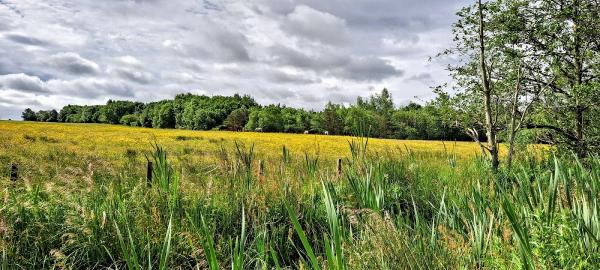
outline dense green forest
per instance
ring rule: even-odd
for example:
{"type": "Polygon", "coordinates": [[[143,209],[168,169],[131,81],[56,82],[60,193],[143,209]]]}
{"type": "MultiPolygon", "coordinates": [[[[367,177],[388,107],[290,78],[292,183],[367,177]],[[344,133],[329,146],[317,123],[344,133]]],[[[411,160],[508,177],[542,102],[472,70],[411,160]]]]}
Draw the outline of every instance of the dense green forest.
{"type": "Polygon", "coordinates": [[[63,107],[59,113],[55,110],[35,112],[27,108],[22,115],[24,120],[31,121],[82,123],[102,123],[159,128],[172,128],[198,130],[265,131],[263,132],[314,133],[340,135],[354,134],[358,131],[373,137],[405,139],[456,140],[470,140],[469,136],[451,121],[439,98],[424,105],[413,103],[397,108],[394,105],[391,94],[384,88],[380,93],[367,98],[358,97],[355,104],[348,106],[329,102],[322,111],[317,111],[294,108],[278,104],[262,106],[249,96],[202,96],[190,94],[179,94],[172,100],[166,100],[144,104],[139,102],[109,100],[106,105],[94,105],[90,106],[70,105],[63,107]]]}

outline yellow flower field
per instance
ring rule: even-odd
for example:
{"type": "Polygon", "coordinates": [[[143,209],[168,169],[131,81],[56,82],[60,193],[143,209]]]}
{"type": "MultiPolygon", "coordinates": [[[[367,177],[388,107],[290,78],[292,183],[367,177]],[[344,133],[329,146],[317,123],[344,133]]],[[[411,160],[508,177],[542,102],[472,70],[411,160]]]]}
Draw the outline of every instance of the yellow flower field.
{"type": "MultiPolygon", "coordinates": [[[[288,150],[291,160],[299,169],[310,160],[317,160],[319,166],[331,172],[335,170],[337,159],[351,158],[350,141],[361,142],[360,138],[341,136],[217,131],[198,131],[167,129],[135,128],[117,125],[52,123],[0,121],[0,170],[2,177],[7,177],[10,164],[19,164],[20,177],[34,181],[57,182],[77,185],[89,170],[88,166],[107,171],[114,175],[124,172],[134,172],[139,175],[145,173],[145,156],[149,154],[155,143],[163,147],[168,153],[170,160],[194,179],[198,179],[199,175],[211,175],[211,171],[217,169],[230,170],[237,157],[236,143],[244,151],[248,151],[254,145],[253,162],[254,169],[262,159],[267,171],[278,170],[281,161],[283,145],[288,150]]],[[[439,170],[448,170],[457,165],[459,169],[464,168],[461,164],[473,162],[473,157],[481,154],[478,144],[471,142],[454,142],[378,139],[370,138],[368,142],[367,154],[373,158],[393,156],[403,158],[413,155],[420,157],[415,162],[439,170]]]]}
{"type": "MultiPolygon", "coordinates": [[[[293,134],[217,131],[201,131],[135,128],[116,125],[92,124],[74,124],[0,121],[0,142],[2,146],[0,153],[6,154],[9,149],[24,148],[30,151],[40,151],[55,149],[105,157],[120,157],[128,150],[142,151],[150,149],[153,141],[172,151],[186,151],[190,149],[204,153],[212,153],[218,151],[222,145],[226,147],[233,147],[236,141],[247,145],[254,144],[256,153],[260,156],[270,157],[281,155],[282,146],[286,146],[293,154],[301,154],[308,153],[326,159],[342,158],[350,156],[349,143],[353,138],[346,136],[336,136],[293,134]]],[[[384,139],[369,139],[368,146],[371,153],[391,151],[406,151],[455,154],[460,157],[470,157],[480,152],[479,147],[475,143],[467,142],[415,141],[384,139]]]]}

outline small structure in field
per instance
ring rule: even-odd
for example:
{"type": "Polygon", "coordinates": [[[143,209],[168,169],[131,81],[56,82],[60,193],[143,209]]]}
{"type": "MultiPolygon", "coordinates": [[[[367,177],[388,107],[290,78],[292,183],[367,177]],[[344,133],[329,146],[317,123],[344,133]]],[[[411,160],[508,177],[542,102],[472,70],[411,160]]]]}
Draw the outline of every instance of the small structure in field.
{"type": "Polygon", "coordinates": [[[16,182],[18,178],[18,169],[17,165],[13,163],[14,164],[11,164],[10,176],[10,180],[13,182],[16,182]]]}

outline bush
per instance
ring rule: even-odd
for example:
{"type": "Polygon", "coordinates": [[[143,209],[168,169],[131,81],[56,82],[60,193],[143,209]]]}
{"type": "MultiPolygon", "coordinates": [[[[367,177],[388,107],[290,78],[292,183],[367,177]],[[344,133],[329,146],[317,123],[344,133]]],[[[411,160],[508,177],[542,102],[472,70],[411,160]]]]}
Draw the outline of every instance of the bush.
{"type": "Polygon", "coordinates": [[[136,127],[141,125],[139,118],[140,119],[139,115],[133,114],[129,114],[127,115],[122,116],[119,122],[124,125],[132,126],[136,127]]]}

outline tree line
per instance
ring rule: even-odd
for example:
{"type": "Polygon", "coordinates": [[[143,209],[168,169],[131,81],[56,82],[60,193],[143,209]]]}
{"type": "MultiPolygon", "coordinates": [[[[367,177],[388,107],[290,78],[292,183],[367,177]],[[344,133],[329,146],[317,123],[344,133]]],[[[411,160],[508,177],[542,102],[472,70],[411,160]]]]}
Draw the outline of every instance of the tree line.
{"type": "Polygon", "coordinates": [[[447,113],[441,103],[434,101],[422,105],[414,103],[395,108],[391,94],[385,88],[381,92],[367,98],[358,97],[355,103],[347,106],[328,102],[323,110],[319,111],[290,107],[278,104],[262,106],[249,96],[213,96],[186,94],[178,94],[174,99],[148,103],[109,100],[105,105],[67,105],[58,112],[55,110],[35,112],[28,108],[22,114],[22,118],[27,121],[61,122],[70,123],[102,123],[153,128],[171,128],[197,130],[218,130],[299,133],[314,133],[338,135],[348,135],[359,134],[382,138],[442,140],[470,140],[469,136],[446,117],[447,113]]]}

